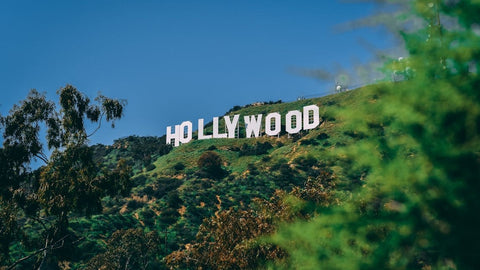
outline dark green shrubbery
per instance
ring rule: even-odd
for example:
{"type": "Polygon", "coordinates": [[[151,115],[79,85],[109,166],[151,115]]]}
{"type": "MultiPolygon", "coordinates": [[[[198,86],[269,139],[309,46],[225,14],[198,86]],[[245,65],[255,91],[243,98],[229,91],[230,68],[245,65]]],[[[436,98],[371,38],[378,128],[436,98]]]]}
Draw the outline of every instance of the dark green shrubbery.
{"type": "Polygon", "coordinates": [[[476,253],[480,248],[479,190],[480,158],[480,36],[477,29],[480,24],[480,2],[475,0],[454,1],[430,0],[403,1],[397,1],[396,14],[382,18],[402,19],[388,25],[405,26],[399,32],[405,43],[408,57],[388,60],[385,65],[386,78],[395,82],[386,82],[372,87],[366,99],[353,108],[341,108],[335,113],[347,124],[350,131],[344,134],[356,140],[353,144],[335,143],[336,153],[343,166],[341,184],[352,187],[351,192],[343,202],[325,211],[308,222],[298,222],[284,227],[271,239],[289,252],[289,260],[280,262],[279,267],[295,268],[307,265],[312,269],[480,269],[480,261],[476,253]],[[357,179],[357,184],[351,186],[351,179],[357,179]]]}
{"type": "Polygon", "coordinates": [[[177,172],[179,171],[183,171],[181,170],[185,169],[186,166],[181,162],[177,162],[173,167],[177,172]]]}
{"type": "Polygon", "coordinates": [[[146,166],[146,171],[151,171],[155,169],[157,167],[153,164],[148,164],[150,165],[146,166]]]}
{"type": "Polygon", "coordinates": [[[222,168],[223,162],[221,157],[216,152],[210,151],[205,151],[199,158],[197,162],[197,164],[200,170],[199,172],[205,174],[205,176],[215,178],[219,178],[223,177],[226,173],[224,169],[222,168]]]}
{"type": "Polygon", "coordinates": [[[256,142],[253,146],[249,144],[244,143],[241,147],[239,153],[240,156],[262,155],[263,155],[269,152],[267,151],[273,148],[273,146],[268,142],[256,142]]]}

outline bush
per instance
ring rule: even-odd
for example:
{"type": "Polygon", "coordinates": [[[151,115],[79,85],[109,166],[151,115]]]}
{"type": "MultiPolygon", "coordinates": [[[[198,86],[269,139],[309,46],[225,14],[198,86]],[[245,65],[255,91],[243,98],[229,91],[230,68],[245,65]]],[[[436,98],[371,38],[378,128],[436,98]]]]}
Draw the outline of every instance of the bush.
{"type": "Polygon", "coordinates": [[[127,208],[130,210],[135,210],[143,206],[145,204],[142,202],[140,202],[136,200],[129,200],[127,203],[127,208]]]}
{"type": "Polygon", "coordinates": [[[153,188],[154,190],[152,196],[158,199],[162,198],[163,197],[168,193],[176,189],[181,185],[182,185],[182,181],[177,179],[171,178],[160,178],[154,183],[153,188]]]}
{"type": "Polygon", "coordinates": [[[218,148],[214,145],[212,145],[208,147],[207,150],[212,151],[217,149],[218,148]]]}
{"type": "Polygon", "coordinates": [[[273,146],[268,142],[260,143],[262,142],[257,142],[254,146],[245,143],[241,146],[239,155],[241,156],[245,156],[260,155],[267,154],[269,150],[273,148],[273,146]]]}
{"type": "Polygon", "coordinates": [[[324,140],[329,138],[329,135],[325,133],[321,133],[317,136],[317,140],[324,140]]]}
{"type": "Polygon", "coordinates": [[[247,166],[248,172],[249,170],[250,175],[258,175],[259,173],[257,168],[254,164],[250,163],[247,166]]]}
{"type": "Polygon", "coordinates": [[[313,139],[303,139],[305,140],[301,140],[300,143],[302,145],[319,145],[319,143],[313,139]]]}
{"type": "Polygon", "coordinates": [[[153,164],[150,164],[146,167],[146,171],[151,171],[155,169],[157,167],[153,164]]]}
{"type": "Polygon", "coordinates": [[[265,155],[267,156],[263,156],[261,160],[263,162],[267,162],[271,160],[271,156],[269,155],[265,155]]]}
{"type": "Polygon", "coordinates": [[[143,221],[146,226],[150,226],[150,227],[154,225],[155,223],[155,219],[154,219],[156,216],[155,212],[149,208],[141,212],[142,221],[143,221]]]}
{"type": "Polygon", "coordinates": [[[180,171],[184,169],[185,167],[185,165],[181,162],[176,163],[173,167],[176,171],[180,171]]]}
{"type": "Polygon", "coordinates": [[[354,131],[343,134],[363,141],[340,148],[335,153],[339,159],[348,160],[338,180],[350,182],[351,178],[345,175],[345,170],[357,172],[360,186],[352,191],[344,201],[306,222],[301,221],[281,228],[272,239],[272,244],[278,244],[289,252],[291,265],[279,265],[279,268],[298,268],[305,265],[315,269],[480,269],[480,261],[476,253],[480,248],[480,224],[478,199],[480,167],[479,149],[480,143],[480,94],[480,38],[474,26],[479,24],[480,1],[435,1],[393,1],[406,6],[402,13],[394,7],[395,13],[375,17],[389,18],[388,25],[401,27],[398,33],[404,40],[409,57],[389,60],[384,65],[385,78],[394,81],[369,87],[368,98],[352,107],[338,108],[336,114],[354,131]]]}
{"type": "Polygon", "coordinates": [[[133,186],[139,186],[144,185],[147,179],[148,178],[144,175],[140,175],[134,178],[132,178],[133,186]]]}
{"type": "Polygon", "coordinates": [[[298,165],[298,168],[305,171],[318,163],[317,159],[315,157],[308,155],[310,156],[302,156],[295,158],[293,162],[298,165]]]}
{"type": "Polygon", "coordinates": [[[138,196],[142,197],[142,196],[146,195],[150,197],[153,196],[154,192],[154,190],[152,186],[147,186],[138,192],[138,196]]]}
{"type": "Polygon", "coordinates": [[[200,170],[206,173],[210,176],[215,178],[223,176],[225,173],[223,169],[222,168],[222,160],[220,156],[215,152],[211,151],[205,151],[200,157],[197,162],[197,164],[200,170]]]}

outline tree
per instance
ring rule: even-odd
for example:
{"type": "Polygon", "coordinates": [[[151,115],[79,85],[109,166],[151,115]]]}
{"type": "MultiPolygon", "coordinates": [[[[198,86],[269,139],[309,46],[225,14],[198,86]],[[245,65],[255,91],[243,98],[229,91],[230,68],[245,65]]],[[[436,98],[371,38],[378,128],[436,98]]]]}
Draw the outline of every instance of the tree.
{"type": "Polygon", "coordinates": [[[278,189],[269,200],[254,198],[251,206],[245,209],[230,209],[217,211],[214,216],[204,219],[194,242],[186,245],[185,248],[174,252],[165,257],[166,264],[173,269],[257,269],[274,260],[284,260],[287,256],[285,250],[274,244],[265,241],[260,237],[266,237],[275,232],[281,223],[294,221],[299,219],[304,220],[311,216],[315,208],[310,206],[307,200],[311,200],[314,204],[329,205],[331,198],[331,188],[332,174],[324,171],[317,179],[308,182],[302,187],[296,187],[289,193],[278,189]]]}
{"type": "Polygon", "coordinates": [[[171,225],[175,224],[180,216],[178,209],[184,201],[181,199],[177,190],[173,190],[168,193],[166,197],[166,207],[162,211],[159,216],[160,227],[162,227],[164,232],[164,250],[165,254],[168,254],[168,230],[171,225]]]}
{"type": "Polygon", "coordinates": [[[4,141],[0,153],[0,217],[7,226],[0,231],[2,253],[1,264],[9,263],[8,248],[11,242],[20,239],[19,232],[11,228],[34,222],[43,229],[42,236],[44,241],[34,244],[36,250],[16,261],[12,265],[37,257],[36,266],[40,268],[49,264],[50,260],[54,261],[56,256],[62,256],[62,250],[68,250],[74,239],[74,234],[68,230],[69,215],[74,212],[78,214],[88,216],[101,210],[100,199],[106,195],[127,194],[130,186],[130,168],[123,162],[119,162],[116,169],[111,171],[103,170],[93,160],[92,151],[88,146],[88,138],[100,128],[102,119],[112,122],[122,117],[125,101],[112,99],[99,95],[95,100],[97,104],[92,104],[91,100],[69,84],[58,90],[60,110],[56,110],[56,104],[46,99],[45,95],[33,90],[29,94],[26,99],[13,107],[8,115],[1,118],[1,125],[4,130],[3,135],[4,141]],[[47,148],[53,153],[48,158],[39,135],[41,126],[46,127],[46,136],[47,148]],[[29,166],[34,158],[42,160],[46,165],[33,172],[29,166]],[[85,121],[98,123],[97,129],[90,134],[86,132],[85,121]],[[20,217],[28,219],[20,224],[16,219],[20,217]]]}
{"type": "MultiPolygon", "coordinates": [[[[412,72],[400,82],[382,83],[360,91],[367,102],[353,109],[347,108],[338,112],[355,131],[365,135],[363,139],[338,151],[339,157],[353,160],[352,168],[367,168],[367,174],[361,186],[339,206],[323,212],[308,222],[297,222],[286,227],[273,237],[272,241],[288,251],[292,265],[313,269],[480,269],[480,261],[476,254],[480,247],[480,219],[478,215],[480,204],[478,200],[480,167],[480,91],[480,37],[475,29],[480,24],[480,1],[430,1],[406,1],[408,10],[395,18],[403,19],[408,18],[423,23],[423,27],[412,29],[411,24],[400,32],[409,53],[407,64],[412,72]],[[450,25],[443,25],[441,20],[448,20],[450,25]]],[[[393,60],[387,63],[387,70],[394,66],[393,60]]]]}
{"type": "Polygon", "coordinates": [[[269,260],[283,257],[284,252],[274,245],[268,244],[262,244],[256,241],[256,237],[273,232],[274,228],[270,216],[257,216],[254,210],[237,210],[229,209],[218,213],[213,217],[205,220],[199,229],[195,243],[186,245],[186,249],[173,252],[166,257],[166,264],[174,269],[253,269],[261,265],[263,260],[269,260]]]}
{"type": "Polygon", "coordinates": [[[107,243],[107,251],[97,255],[87,263],[87,269],[97,270],[98,269],[139,269],[146,270],[152,262],[156,261],[155,254],[158,253],[160,245],[160,239],[157,233],[154,231],[146,233],[139,229],[129,229],[127,230],[119,230],[114,232],[109,239],[107,243]]]}
{"type": "Polygon", "coordinates": [[[218,178],[223,176],[225,172],[224,171],[222,167],[222,160],[220,156],[216,152],[210,151],[205,151],[199,158],[197,164],[199,168],[210,176],[214,178],[218,178]]]}

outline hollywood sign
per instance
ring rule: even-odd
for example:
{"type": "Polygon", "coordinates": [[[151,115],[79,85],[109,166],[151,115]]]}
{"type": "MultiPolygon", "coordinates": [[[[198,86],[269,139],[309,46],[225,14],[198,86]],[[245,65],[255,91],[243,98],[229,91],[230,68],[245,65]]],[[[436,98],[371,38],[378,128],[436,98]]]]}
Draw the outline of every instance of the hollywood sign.
{"type": "MultiPolygon", "coordinates": [[[[285,116],[285,131],[289,134],[294,134],[298,133],[302,130],[308,130],[316,128],[320,124],[319,109],[318,105],[304,106],[302,111],[298,110],[289,111],[285,116]]],[[[274,112],[266,115],[262,122],[263,114],[244,116],[243,118],[246,138],[257,137],[261,136],[262,126],[264,122],[264,130],[266,135],[271,136],[276,136],[280,134],[281,130],[281,114],[274,112]]],[[[226,133],[219,133],[219,117],[213,117],[213,130],[212,134],[206,135],[204,131],[204,119],[198,119],[198,140],[202,140],[216,138],[236,138],[238,133],[240,114],[229,116],[224,116],[226,133]]],[[[166,128],[166,144],[172,144],[172,140],[175,147],[189,142],[193,139],[193,125],[191,121],[184,121],[179,125],[175,125],[173,133],[171,125],[166,128]]]]}

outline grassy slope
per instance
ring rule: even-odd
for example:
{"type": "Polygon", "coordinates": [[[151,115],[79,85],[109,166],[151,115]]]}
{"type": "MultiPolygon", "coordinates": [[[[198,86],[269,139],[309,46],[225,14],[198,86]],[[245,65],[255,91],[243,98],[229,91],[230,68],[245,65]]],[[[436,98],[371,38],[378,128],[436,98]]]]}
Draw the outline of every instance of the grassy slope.
{"type": "MultiPolygon", "coordinates": [[[[338,108],[347,107],[355,107],[357,103],[368,98],[369,93],[368,88],[318,98],[287,103],[242,108],[229,114],[251,115],[261,113],[265,115],[270,112],[279,112],[283,116],[290,110],[301,110],[303,106],[317,104],[320,108],[320,115],[324,121],[321,126],[308,132],[304,132],[295,138],[290,138],[285,135],[279,138],[266,136],[255,138],[195,140],[189,143],[175,148],[168,154],[160,157],[153,162],[155,169],[148,171],[144,170],[134,176],[146,179],[145,185],[134,188],[132,193],[143,195],[142,189],[148,186],[158,186],[158,179],[164,178],[181,179],[182,183],[178,190],[185,206],[189,209],[204,210],[199,218],[204,218],[220,208],[236,207],[243,203],[248,203],[252,197],[268,198],[273,190],[286,187],[276,182],[279,174],[270,168],[282,163],[289,164],[293,171],[299,178],[296,184],[300,183],[309,176],[306,172],[298,169],[294,159],[303,156],[309,156],[315,158],[321,166],[326,166],[337,175],[342,174],[336,157],[332,154],[336,146],[353,143],[357,139],[352,131],[344,125],[342,119],[335,116],[335,112],[338,108]],[[194,175],[198,170],[197,161],[201,154],[209,149],[213,149],[222,157],[228,176],[223,179],[212,181],[207,184],[199,184],[200,177],[194,175]],[[244,144],[253,145],[264,142],[268,142],[274,147],[264,154],[241,156],[238,151],[244,144]],[[179,162],[185,165],[185,169],[177,171],[172,167],[179,162]],[[251,174],[248,169],[249,163],[258,169],[257,174],[251,174]],[[224,205],[218,205],[220,199],[224,205]]],[[[148,198],[148,203],[140,212],[150,207],[158,214],[166,207],[164,198],[148,198]]],[[[183,214],[179,222],[190,223],[188,214],[183,214]]],[[[340,183],[338,187],[348,189],[349,183],[340,183]]],[[[354,174],[341,178],[346,179],[359,176],[354,174]]],[[[198,225],[198,219],[194,226],[198,225]]]]}
{"type": "MultiPolygon", "coordinates": [[[[240,173],[246,170],[246,164],[251,163],[262,162],[258,156],[245,156],[241,157],[233,151],[229,150],[235,147],[241,147],[244,143],[251,144],[268,141],[273,145],[277,145],[280,141],[284,146],[274,148],[270,153],[273,161],[280,159],[285,158],[291,161],[300,155],[309,154],[319,159],[323,159],[326,154],[336,147],[334,145],[347,143],[352,137],[344,133],[350,131],[343,124],[342,119],[335,118],[335,109],[342,107],[355,107],[358,101],[364,100],[364,96],[368,94],[368,88],[360,91],[351,91],[319,98],[302,100],[289,103],[275,104],[243,108],[228,115],[240,114],[241,119],[245,115],[267,114],[271,112],[279,112],[282,116],[282,125],[284,120],[283,116],[290,110],[301,110],[303,106],[315,104],[320,107],[320,114],[325,122],[319,127],[309,132],[303,132],[301,140],[296,141],[286,136],[278,138],[265,136],[258,138],[243,138],[243,136],[239,139],[225,139],[195,140],[189,143],[175,148],[167,155],[160,157],[154,162],[156,169],[145,174],[148,176],[155,174],[160,175],[172,175],[176,173],[172,168],[177,162],[181,162],[185,164],[187,169],[196,170],[196,162],[201,154],[210,147],[215,146],[218,152],[225,160],[226,166],[229,171],[240,173]],[[315,139],[322,133],[328,134],[329,138],[323,141],[318,145],[305,146],[300,143],[304,140],[315,139]]],[[[220,122],[220,130],[223,130],[223,119],[220,122]]],[[[239,121],[243,124],[243,120],[239,121]]]]}
{"type": "MultiPolygon", "coordinates": [[[[83,244],[89,249],[84,252],[101,252],[105,240],[116,229],[130,227],[143,227],[147,230],[157,230],[161,235],[167,225],[169,233],[168,240],[168,253],[184,245],[193,239],[203,219],[213,215],[218,209],[236,208],[249,203],[255,197],[268,199],[276,188],[288,189],[295,185],[301,185],[307,178],[312,177],[312,170],[301,169],[297,157],[313,157],[317,162],[312,168],[325,167],[334,172],[337,176],[343,172],[336,156],[332,154],[337,146],[354,143],[358,139],[335,113],[339,108],[346,107],[354,108],[358,103],[369,99],[370,91],[366,88],[318,98],[279,104],[246,107],[228,114],[241,114],[240,124],[243,124],[243,115],[264,114],[279,112],[283,117],[289,110],[301,110],[303,106],[314,104],[318,105],[323,123],[317,128],[294,137],[289,136],[252,138],[226,139],[196,140],[173,149],[167,155],[151,157],[154,168],[135,169],[133,178],[135,183],[130,198],[105,198],[104,203],[105,207],[103,215],[95,216],[91,219],[77,219],[72,221],[72,227],[80,234],[87,234],[88,242],[83,244]],[[227,175],[221,179],[209,179],[198,173],[197,161],[201,154],[211,148],[222,157],[227,175]],[[241,155],[239,150],[244,144],[252,146],[268,141],[273,147],[265,153],[258,155],[241,155]],[[180,205],[173,206],[179,214],[174,223],[164,224],[161,217],[171,205],[172,194],[177,194],[181,200],[180,205]],[[281,182],[282,174],[278,169],[281,164],[286,164],[292,174],[281,182]],[[186,166],[183,170],[175,170],[174,165],[180,162],[186,166]],[[125,218],[129,220],[121,226],[117,221],[125,218]],[[252,167],[258,170],[254,173],[248,170],[252,167]]],[[[104,164],[115,164],[122,147],[104,152],[104,164]]],[[[338,183],[337,188],[339,193],[348,192],[349,183],[338,183]]],[[[359,180],[359,175],[353,174],[339,177],[345,179],[359,180]]],[[[206,129],[211,131],[211,122],[206,129]]],[[[220,130],[224,124],[222,119],[220,130]]]]}

